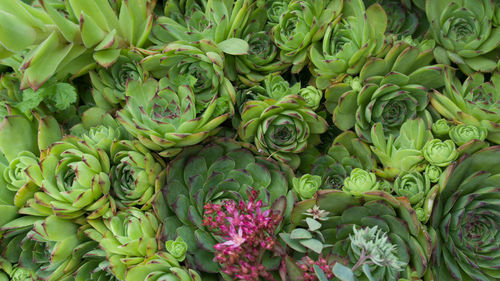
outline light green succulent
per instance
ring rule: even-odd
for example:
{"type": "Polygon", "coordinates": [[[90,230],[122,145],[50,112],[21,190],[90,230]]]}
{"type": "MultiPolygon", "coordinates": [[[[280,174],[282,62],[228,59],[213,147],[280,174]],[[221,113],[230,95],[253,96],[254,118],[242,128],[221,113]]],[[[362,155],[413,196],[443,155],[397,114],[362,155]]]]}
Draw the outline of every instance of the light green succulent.
{"type": "Polygon", "coordinates": [[[448,123],[450,122],[445,119],[440,119],[433,123],[431,128],[434,135],[441,138],[447,138],[450,131],[450,126],[448,123]]]}
{"type": "Polygon", "coordinates": [[[442,173],[442,169],[440,167],[433,165],[427,165],[425,169],[424,175],[429,179],[431,183],[435,183],[438,182],[442,173]]]}
{"type": "Polygon", "coordinates": [[[493,20],[498,12],[498,6],[495,1],[485,0],[479,0],[475,1],[465,0],[450,1],[446,0],[426,1],[426,12],[431,28],[432,34],[438,45],[434,51],[434,55],[439,63],[450,65],[452,63],[457,64],[461,71],[467,74],[471,74],[476,71],[485,72],[493,72],[497,66],[497,62],[500,56],[500,27],[493,20]]]}
{"type": "Polygon", "coordinates": [[[429,102],[429,90],[443,86],[444,82],[442,76],[444,65],[428,65],[433,59],[431,49],[423,50],[410,46],[404,42],[399,42],[393,46],[384,58],[370,58],[359,73],[359,80],[363,87],[352,88],[345,83],[335,84],[325,91],[325,97],[328,104],[337,106],[328,108],[332,112],[335,125],[343,131],[354,127],[359,137],[367,141],[371,142],[370,130],[373,125],[378,122],[382,124],[385,131],[397,136],[401,126],[406,120],[421,117],[430,125],[432,121],[430,114],[426,108],[429,102]]]}
{"type": "Polygon", "coordinates": [[[314,110],[318,109],[319,106],[323,96],[323,92],[312,86],[308,86],[300,89],[298,93],[306,102],[307,106],[314,110]]]}
{"type": "Polygon", "coordinates": [[[138,280],[151,281],[155,280],[190,281],[201,281],[202,279],[198,273],[191,269],[186,269],[180,265],[176,258],[165,252],[158,252],[149,257],[139,264],[129,268],[125,276],[125,281],[133,281],[138,280]]]}
{"type": "Polygon", "coordinates": [[[178,237],[174,240],[170,240],[165,242],[165,248],[169,254],[170,254],[176,259],[181,262],[185,259],[187,249],[187,245],[185,241],[180,237],[178,237]]]}
{"type": "Polygon", "coordinates": [[[447,71],[446,74],[445,84],[446,88],[441,92],[434,91],[431,97],[431,104],[443,117],[456,122],[486,128],[488,132],[487,139],[496,144],[500,144],[500,108],[499,104],[500,98],[500,72],[496,72],[491,75],[491,80],[486,82],[483,74],[479,73],[475,73],[469,76],[463,84],[456,78],[451,71],[447,71]]]}
{"type": "Polygon", "coordinates": [[[442,141],[438,139],[433,139],[426,143],[422,150],[425,158],[430,164],[440,167],[446,167],[459,156],[454,143],[450,140],[442,141]]]}
{"type": "Polygon", "coordinates": [[[313,197],[316,192],[320,187],[322,183],[322,179],[321,176],[315,175],[305,174],[298,178],[293,178],[292,182],[293,188],[293,189],[300,198],[302,200],[309,199],[313,197]]]}
{"type": "Polygon", "coordinates": [[[358,74],[369,56],[380,56],[387,52],[386,38],[384,36],[387,24],[387,16],[383,8],[378,4],[372,5],[366,9],[362,0],[353,0],[351,1],[344,1],[342,12],[342,16],[334,19],[329,22],[323,37],[312,45],[309,55],[316,75],[316,86],[321,89],[325,89],[332,83],[339,78],[347,74],[350,75],[358,74]]]}
{"type": "Polygon", "coordinates": [[[487,130],[481,127],[477,127],[473,125],[458,124],[458,125],[451,128],[449,134],[451,140],[458,146],[464,145],[466,143],[472,140],[477,140],[484,141],[487,135],[487,130]]]}
{"type": "Polygon", "coordinates": [[[229,114],[227,105],[216,95],[212,96],[206,107],[200,108],[196,106],[199,96],[193,91],[197,87],[190,82],[176,86],[171,84],[169,79],[165,78],[158,81],[150,79],[142,83],[131,81],[127,88],[127,105],[118,112],[118,119],[128,132],[139,140],[146,148],[158,152],[161,156],[168,157],[174,156],[181,151],[182,147],[196,144],[202,141],[215,132],[218,126],[228,118],[229,114]]]}
{"type": "Polygon", "coordinates": [[[376,176],[375,174],[364,170],[359,168],[356,168],[351,171],[350,176],[345,179],[344,182],[343,191],[355,195],[359,195],[367,191],[377,190],[379,187],[376,176]]]}
{"type": "Polygon", "coordinates": [[[152,212],[143,212],[135,208],[128,208],[107,219],[88,219],[87,221],[92,227],[85,230],[85,234],[94,241],[98,242],[100,247],[106,252],[106,257],[110,264],[110,269],[119,280],[124,280],[128,268],[135,265],[139,264],[159,251],[159,242],[157,239],[160,227],[160,223],[152,212]]]}
{"type": "Polygon", "coordinates": [[[54,75],[59,78],[73,77],[83,75],[97,63],[105,67],[109,67],[118,59],[121,49],[132,47],[140,47],[145,45],[152,25],[153,17],[152,11],[154,7],[155,1],[144,0],[134,1],[121,1],[113,5],[109,2],[78,0],[67,1],[62,5],[56,1],[45,1],[38,7],[31,6],[19,0],[3,1],[0,5],[0,10],[3,15],[0,20],[0,28],[5,31],[0,35],[0,57],[6,58],[27,53],[22,62],[22,88],[31,87],[36,90],[47,80],[54,75]]]}
{"type": "Polygon", "coordinates": [[[293,0],[289,2],[287,9],[281,16],[278,24],[274,26],[271,32],[272,37],[277,46],[281,49],[280,58],[282,61],[293,64],[292,72],[297,73],[305,66],[308,60],[309,47],[313,43],[322,39],[329,24],[335,20],[338,21],[343,5],[344,0],[293,0]]]}
{"type": "MultiPolygon", "coordinates": [[[[403,196],[407,198],[412,206],[416,210],[421,208],[424,214],[417,215],[421,221],[425,222],[430,217],[432,209],[425,209],[421,207],[423,207],[428,194],[431,190],[430,179],[427,177],[416,171],[409,173],[403,173],[398,176],[395,181],[393,187],[395,194],[399,196],[403,196]]],[[[426,208],[427,206],[430,204],[426,204],[426,208]]],[[[432,204],[429,206],[432,207],[432,204]]]]}
{"type": "Polygon", "coordinates": [[[242,121],[238,129],[238,133],[241,139],[248,142],[253,142],[259,150],[281,161],[288,163],[293,167],[298,167],[300,162],[298,154],[306,149],[309,136],[315,134],[320,134],[326,131],[327,127],[326,121],[306,106],[305,100],[299,96],[295,95],[288,95],[278,100],[270,99],[249,101],[245,103],[243,110],[241,114],[242,121]]]}

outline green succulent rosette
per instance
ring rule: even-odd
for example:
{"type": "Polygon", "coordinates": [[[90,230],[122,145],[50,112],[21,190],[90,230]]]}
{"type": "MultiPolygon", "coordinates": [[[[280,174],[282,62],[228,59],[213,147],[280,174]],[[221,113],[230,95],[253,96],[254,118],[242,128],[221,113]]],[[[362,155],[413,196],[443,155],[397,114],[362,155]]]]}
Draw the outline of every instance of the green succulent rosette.
{"type": "Polygon", "coordinates": [[[458,125],[451,128],[449,133],[450,139],[454,142],[459,146],[463,145],[468,142],[473,140],[477,140],[484,141],[487,135],[487,130],[481,127],[477,127],[473,125],[458,124],[458,125]]]}
{"type": "Polygon", "coordinates": [[[170,157],[180,152],[182,147],[196,144],[202,141],[215,132],[218,126],[228,118],[229,114],[225,103],[221,101],[217,95],[213,96],[206,107],[197,108],[198,96],[194,91],[197,86],[190,83],[176,86],[171,85],[167,77],[159,81],[150,79],[142,83],[130,82],[127,88],[127,105],[117,113],[119,121],[131,135],[138,139],[146,148],[158,152],[161,156],[170,157]]]}
{"type": "Polygon", "coordinates": [[[280,50],[280,59],[285,62],[293,64],[292,72],[297,73],[306,65],[309,51],[309,46],[313,43],[322,39],[329,24],[341,14],[344,0],[293,0],[288,3],[287,9],[281,16],[278,24],[273,27],[271,34],[274,41],[280,50]]]}
{"type": "Polygon", "coordinates": [[[297,154],[305,150],[310,136],[316,134],[320,134],[326,131],[328,125],[326,121],[306,106],[305,100],[299,96],[295,95],[289,95],[277,100],[273,99],[257,100],[246,102],[241,115],[242,121],[238,129],[238,134],[243,141],[254,143],[258,149],[269,155],[294,167],[299,167],[300,159],[297,154]]]}
{"type": "Polygon", "coordinates": [[[355,133],[351,131],[346,131],[337,136],[333,141],[326,154],[318,157],[313,163],[311,170],[311,174],[322,176],[322,189],[341,189],[344,184],[344,181],[349,175],[353,169],[358,168],[369,170],[375,169],[376,165],[375,159],[367,145],[359,139],[355,133]]]}
{"type": "Polygon", "coordinates": [[[97,64],[107,67],[111,66],[118,58],[122,49],[133,47],[140,47],[147,44],[147,40],[153,21],[153,11],[156,1],[143,0],[135,1],[121,1],[117,3],[79,0],[73,0],[63,4],[58,1],[44,1],[39,5],[30,5],[20,0],[6,2],[0,8],[3,15],[0,24],[1,29],[5,31],[0,37],[0,57],[5,60],[21,58],[22,88],[30,87],[36,90],[51,77],[55,76],[59,79],[64,79],[68,76],[75,77],[85,74],[97,64]]]}
{"type": "Polygon", "coordinates": [[[7,184],[6,188],[15,193],[13,204],[19,208],[23,206],[28,199],[32,198],[34,194],[42,185],[42,173],[40,169],[38,156],[29,151],[21,151],[9,164],[3,171],[3,181],[7,184]]]}
{"type": "Polygon", "coordinates": [[[433,135],[434,135],[441,138],[448,138],[448,137],[450,130],[450,126],[448,123],[450,122],[445,119],[440,119],[438,120],[432,124],[432,127],[431,127],[433,135]]]}
{"type": "Polygon", "coordinates": [[[410,173],[403,173],[398,176],[394,182],[393,189],[396,195],[407,197],[411,205],[415,208],[421,207],[426,196],[430,189],[430,179],[422,175],[421,173],[415,171],[410,173]]]}
{"type": "Polygon", "coordinates": [[[168,163],[165,187],[159,195],[153,205],[157,216],[163,221],[162,241],[175,240],[179,237],[187,244],[186,263],[189,267],[203,273],[203,280],[216,277],[212,273],[220,273],[220,266],[213,261],[215,250],[213,246],[218,242],[210,230],[203,224],[204,208],[205,204],[214,204],[226,199],[238,200],[248,198],[247,192],[254,189],[259,193],[264,205],[271,205],[276,201],[284,201],[284,194],[293,203],[293,193],[290,192],[293,175],[291,169],[287,166],[242,147],[241,144],[229,139],[216,139],[204,146],[199,145],[186,148],[172,160],[168,163]]]}
{"type": "MultiPolygon", "coordinates": [[[[0,218],[0,227],[1,227],[14,219],[18,216],[18,207],[15,206],[14,201],[16,197],[16,193],[13,191],[7,188],[8,185],[4,178],[0,176],[0,211],[3,215],[0,218]]],[[[7,162],[3,154],[0,154],[0,173],[5,173],[7,166],[7,162]]],[[[2,236],[2,231],[0,228],[0,239],[2,236]]]]}
{"type": "Polygon", "coordinates": [[[426,143],[422,150],[424,156],[426,160],[432,165],[440,167],[445,167],[451,164],[451,162],[457,159],[458,153],[455,145],[452,140],[448,140],[442,141],[438,139],[433,139],[426,143]]]}
{"type": "Polygon", "coordinates": [[[176,259],[171,255],[165,252],[158,252],[144,260],[141,264],[136,265],[128,269],[124,281],[130,281],[141,280],[148,281],[159,280],[198,281],[202,280],[199,274],[193,270],[182,267],[176,259]]]}
{"type": "Polygon", "coordinates": [[[430,231],[437,241],[433,252],[432,274],[435,279],[444,281],[457,280],[479,280],[490,281],[497,280],[500,275],[500,271],[497,266],[500,261],[500,256],[497,250],[497,242],[500,236],[498,229],[500,223],[497,202],[500,196],[498,186],[500,171],[500,147],[494,146],[482,150],[469,156],[463,157],[458,161],[452,164],[444,171],[439,184],[440,191],[436,200],[431,220],[431,226],[430,231]]]}
{"type": "Polygon", "coordinates": [[[347,193],[352,194],[357,196],[365,192],[379,189],[379,184],[375,174],[364,170],[359,168],[355,168],[350,173],[349,177],[345,178],[344,183],[342,190],[347,193]]]}
{"type": "Polygon", "coordinates": [[[475,73],[469,76],[462,85],[455,76],[454,78],[452,71],[446,72],[446,80],[445,89],[441,92],[434,91],[431,97],[431,105],[444,117],[455,122],[480,127],[484,127],[488,132],[487,139],[496,144],[500,144],[500,108],[499,104],[500,98],[500,72],[496,72],[491,75],[490,81],[485,81],[484,75],[480,73],[475,73]]]}
{"type": "Polygon", "coordinates": [[[431,115],[426,109],[429,102],[429,90],[443,86],[444,82],[442,76],[444,65],[428,65],[433,59],[431,48],[423,51],[404,42],[400,42],[393,46],[384,58],[372,58],[365,64],[360,73],[359,79],[363,84],[362,88],[354,89],[343,83],[335,84],[325,91],[325,97],[328,103],[337,106],[330,109],[333,114],[333,121],[338,128],[345,130],[355,127],[356,133],[364,140],[371,142],[370,130],[375,123],[381,123],[385,131],[397,136],[401,126],[407,119],[422,118],[431,124],[431,115]]]}
{"type": "Polygon", "coordinates": [[[442,173],[442,169],[440,167],[433,165],[427,165],[425,169],[424,175],[429,179],[431,183],[436,183],[438,182],[440,178],[442,173]]]}
{"type": "Polygon", "coordinates": [[[396,198],[388,193],[381,191],[371,191],[362,193],[356,197],[345,192],[336,190],[320,190],[315,198],[296,203],[291,216],[291,221],[294,226],[304,226],[305,214],[307,209],[317,206],[322,210],[329,213],[327,218],[322,222],[322,226],[319,230],[327,243],[333,245],[331,251],[346,259],[340,263],[352,268],[356,263],[359,257],[353,250],[351,239],[353,228],[377,227],[387,234],[389,241],[397,248],[393,253],[401,264],[402,270],[396,271],[389,267],[369,265],[372,277],[370,279],[359,271],[355,272],[357,280],[395,280],[418,278],[424,278],[429,266],[432,242],[429,235],[417,218],[415,212],[407,201],[400,198],[396,198]]]}
{"type": "Polygon", "coordinates": [[[165,164],[161,158],[151,152],[137,141],[116,141],[111,147],[111,173],[110,175],[113,194],[117,201],[117,206],[135,206],[144,210],[149,209],[156,193],[162,188],[165,176],[164,169],[165,164]]]}
{"type": "Polygon", "coordinates": [[[63,140],[55,143],[46,150],[40,160],[42,184],[40,191],[36,192],[33,199],[28,200],[27,205],[19,211],[24,214],[40,216],[56,215],[61,218],[72,219],[84,216],[88,218],[96,218],[114,212],[115,204],[109,193],[111,186],[109,177],[110,169],[110,159],[106,152],[91,146],[85,141],[79,138],[67,135],[63,140]]]}
{"type": "Polygon", "coordinates": [[[105,251],[110,270],[120,280],[124,280],[128,268],[135,265],[139,264],[149,257],[155,254],[159,249],[158,235],[160,230],[160,223],[152,212],[144,212],[132,207],[119,212],[115,216],[105,219],[86,219],[91,227],[84,230],[85,234],[93,240],[99,243],[99,247],[105,251]]]}
{"type": "Polygon", "coordinates": [[[307,87],[300,89],[298,93],[306,102],[307,106],[314,110],[317,110],[319,106],[323,96],[323,92],[312,86],[307,86],[307,87]]]}
{"type": "Polygon", "coordinates": [[[140,61],[144,57],[137,52],[127,51],[128,52],[122,51],[122,53],[115,62],[109,68],[99,67],[94,71],[89,72],[92,84],[92,95],[97,106],[106,110],[112,110],[125,103],[125,96],[127,83],[130,81],[137,81],[141,82],[146,80],[147,73],[141,68],[140,61]]]}
{"type": "Polygon", "coordinates": [[[312,198],[321,185],[322,181],[321,176],[306,174],[304,175],[303,175],[299,178],[293,178],[292,182],[293,188],[293,189],[301,200],[304,200],[312,198]]]}
{"type": "Polygon", "coordinates": [[[321,89],[325,89],[338,78],[347,74],[351,75],[358,74],[365,63],[368,57],[383,55],[387,50],[387,46],[384,35],[387,23],[387,17],[383,8],[378,4],[371,5],[367,10],[362,0],[356,0],[352,1],[345,1],[342,11],[342,15],[329,22],[323,37],[312,45],[309,55],[311,61],[316,75],[316,86],[321,89]]]}
{"type": "Polygon", "coordinates": [[[494,1],[486,0],[471,1],[467,0],[450,1],[446,0],[440,0],[438,1],[427,1],[426,6],[426,12],[430,25],[433,36],[439,46],[435,48],[434,54],[438,62],[449,65],[452,63],[457,64],[461,71],[467,74],[471,74],[476,71],[485,72],[491,72],[495,70],[500,54],[500,27],[493,20],[496,16],[498,8],[494,1]]]}

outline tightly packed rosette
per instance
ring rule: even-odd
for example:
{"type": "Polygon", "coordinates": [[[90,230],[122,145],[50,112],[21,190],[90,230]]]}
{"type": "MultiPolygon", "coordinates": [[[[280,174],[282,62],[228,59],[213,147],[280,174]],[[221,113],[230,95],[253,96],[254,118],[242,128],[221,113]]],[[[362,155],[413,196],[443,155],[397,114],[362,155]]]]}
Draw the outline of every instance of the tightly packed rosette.
{"type": "Polygon", "coordinates": [[[154,196],[161,188],[165,179],[164,170],[164,164],[161,158],[151,152],[137,141],[116,141],[111,147],[111,153],[110,155],[112,164],[110,177],[113,194],[117,200],[117,206],[142,206],[142,210],[150,208],[154,196]]]}
{"type": "Polygon", "coordinates": [[[344,0],[294,0],[289,2],[287,9],[281,16],[278,24],[274,26],[271,32],[271,36],[276,44],[281,50],[280,57],[282,61],[293,64],[292,72],[297,73],[307,64],[308,51],[311,44],[322,39],[329,24],[337,18],[341,14],[344,0]]]}
{"type": "Polygon", "coordinates": [[[67,1],[62,5],[56,1],[42,1],[41,7],[33,7],[19,0],[2,2],[0,9],[2,16],[0,20],[0,25],[3,32],[0,36],[0,57],[5,58],[29,51],[22,61],[23,74],[22,81],[22,88],[30,87],[37,89],[54,74],[61,79],[69,75],[77,76],[84,74],[97,63],[106,67],[112,65],[118,58],[122,49],[134,46],[139,48],[146,43],[152,25],[153,17],[152,11],[156,1],[143,0],[135,1],[124,1],[113,5],[107,2],[76,0],[67,1]]]}
{"type": "Polygon", "coordinates": [[[89,219],[88,222],[92,227],[84,230],[85,234],[90,238],[99,243],[100,248],[105,250],[110,269],[118,279],[124,280],[127,270],[132,266],[140,263],[157,252],[159,248],[157,237],[160,229],[159,224],[160,223],[152,212],[143,212],[135,208],[129,208],[119,212],[115,216],[105,219],[89,219]]]}
{"type": "MultiPolygon", "coordinates": [[[[386,234],[389,240],[395,247],[394,254],[401,265],[401,270],[397,271],[389,267],[370,265],[372,280],[398,280],[402,278],[412,279],[410,277],[423,278],[428,269],[431,252],[431,240],[425,229],[418,220],[414,211],[406,200],[394,197],[384,191],[373,191],[361,193],[356,197],[344,192],[336,190],[324,190],[318,192],[315,198],[299,202],[294,207],[291,217],[292,224],[296,226],[302,226],[306,210],[318,206],[323,212],[329,212],[328,217],[323,219],[321,232],[326,242],[333,245],[332,251],[345,259],[345,261],[338,261],[352,267],[360,257],[359,253],[355,253],[351,244],[351,235],[353,231],[353,227],[360,228],[376,226],[386,234]]],[[[365,275],[355,276],[360,280],[369,280],[365,275]]]]}
{"type": "Polygon", "coordinates": [[[125,103],[125,95],[127,83],[130,81],[137,81],[141,82],[145,80],[146,74],[139,63],[143,57],[140,54],[129,51],[122,51],[121,55],[118,58],[109,68],[99,67],[94,71],[89,72],[93,88],[92,94],[97,106],[106,110],[110,110],[125,103]]]}
{"type": "Polygon", "coordinates": [[[279,99],[269,99],[249,101],[246,103],[241,114],[242,121],[238,129],[239,136],[245,141],[253,141],[258,149],[269,155],[294,167],[298,167],[301,158],[296,154],[305,150],[310,136],[314,134],[320,134],[326,131],[328,125],[325,120],[305,105],[305,101],[302,97],[295,95],[287,95],[279,99]]]}
{"type": "Polygon", "coordinates": [[[497,62],[500,56],[500,26],[492,20],[497,17],[498,11],[498,6],[495,1],[487,0],[479,0],[475,1],[465,0],[450,1],[446,0],[438,0],[436,1],[427,1],[426,6],[426,12],[434,38],[439,46],[435,48],[434,52],[437,62],[449,65],[454,62],[465,74],[471,74],[476,71],[485,72],[492,72],[497,66],[497,62]]]}
{"type": "Polygon", "coordinates": [[[159,81],[149,79],[143,83],[129,82],[127,89],[127,105],[118,112],[118,119],[128,132],[135,137],[147,148],[167,157],[175,155],[181,151],[182,147],[197,144],[212,134],[217,127],[229,117],[225,103],[219,100],[217,95],[212,96],[205,108],[197,108],[198,95],[193,92],[197,85],[192,86],[192,81],[182,85],[171,85],[169,80],[165,78],[159,81]]]}
{"type": "Polygon", "coordinates": [[[185,281],[200,281],[202,280],[198,273],[190,269],[188,270],[182,267],[176,259],[171,255],[165,252],[159,252],[154,255],[146,259],[141,263],[134,266],[127,272],[124,281],[131,281],[142,280],[147,281],[160,280],[185,281]]]}
{"type": "Polygon", "coordinates": [[[496,144],[500,144],[500,72],[492,73],[490,81],[485,81],[484,75],[480,73],[475,73],[469,76],[462,85],[454,76],[452,72],[446,72],[445,88],[442,92],[434,91],[431,97],[431,104],[438,112],[446,118],[453,121],[485,128],[488,132],[487,139],[496,144]]]}
{"type": "Polygon", "coordinates": [[[265,204],[271,204],[284,195],[290,194],[292,172],[288,167],[268,158],[260,156],[229,139],[218,139],[205,146],[198,145],[187,148],[167,164],[167,181],[163,191],[163,196],[159,195],[154,205],[155,210],[164,223],[162,240],[174,240],[180,236],[187,244],[186,261],[189,267],[206,273],[218,273],[221,269],[213,260],[215,251],[214,246],[217,242],[209,228],[203,225],[203,221],[206,204],[218,203],[225,199],[238,200],[248,198],[248,192],[254,189],[259,193],[265,204]]]}
{"type": "Polygon", "coordinates": [[[227,104],[224,106],[231,109],[235,98],[235,91],[233,86],[225,75],[224,71],[225,57],[220,48],[214,42],[204,39],[194,43],[179,41],[174,42],[165,46],[159,53],[153,52],[141,62],[145,70],[150,71],[153,76],[159,79],[166,77],[171,81],[175,81],[184,80],[186,75],[190,75],[196,79],[192,88],[196,98],[196,109],[207,107],[214,98],[219,98],[221,104],[223,99],[227,104]]]}
{"type": "Polygon", "coordinates": [[[500,271],[497,266],[500,262],[500,255],[497,249],[500,236],[499,227],[500,221],[498,211],[498,201],[500,197],[499,185],[500,179],[500,147],[494,146],[480,151],[472,155],[464,157],[449,166],[439,182],[440,193],[436,200],[431,220],[432,230],[431,234],[435,236],[437,241],[433,253],[433,275],[436,280],[478,280],[491,281],[500,279],[500,271]]]}
{"type": "Polygon", "coordinates": [[[371,142],[370,130],[375,123],[380,122],[383,126],[385,131],[397,136],[401,126],[406,120],[421,117],[428,122],[432,122],[430,114],[426,109],[429,102],[429,90],[443,86],[444,82],[442,76],[444,65],[427,65],[433,60],[432,49],[423,50],[410,46],[403,41],[393,46],[384,58],[373,58],[368,61],[360,72],[359,80],[364,84],[362,88],[356,87],[355,89],[343,83],[335,84],[326,91],[325,96],[328,104],[337,105],[329,108],[333,114],[333,121],[338,128],[345,130],[355,127],[356,132],[360,138],[371,142]]]}
{"type": "Polygon", "coordinates": [[[383,55],[387,50],[387,46],[384,35],[387,23],[387,17],[385,11],[379,4],[375,4],[366,9],[362,0],[354,0],[352,1],[345,1],[342,13],[342,20],[340,17],[329,23],[324,36],[321,41],[315,42],[311,48],[309,56],[314,67],[314,71],[317,75],[316,80],[316,84],[319,88],[323,89],[327,87],[339,76],[343,76],[347,74],[352,75],[359,73],[366,61],[368,57],[383,55]]]}
{"type": "Polygon", "coordinates": [[[91,146],[85,141],[77,137],[67,136],[62,141],[54,143],[46,150],[41,158],[40,162],[42,185],[40,190],[34,194],[34,198],[28,200],[27,205],[19,211],[24,214],[48,216],[54,214],[60,217],[68,219],[77,218],[84,215],[88,218],[95,218],[114,212],[115,206],[114,200],[109,196],[110,186],[110,159],[106,152],[91,146]]]}

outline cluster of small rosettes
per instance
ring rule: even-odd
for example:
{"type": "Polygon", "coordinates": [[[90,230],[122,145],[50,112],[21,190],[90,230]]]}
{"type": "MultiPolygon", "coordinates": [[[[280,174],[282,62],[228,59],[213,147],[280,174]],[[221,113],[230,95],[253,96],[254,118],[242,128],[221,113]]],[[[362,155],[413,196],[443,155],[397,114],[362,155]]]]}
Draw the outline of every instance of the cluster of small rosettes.
{"type": "Polygon", "coordinates": [[[262,264],[260,258],[265,250],[273,250],[276,243],[276,238],[274,234],[276,227],[279,223],[280,218],[274,214],[269,210],[263,210],[262,200],[256,201],[258,193],[254,190],[249,193],[249,199],[247,203],[242,200],[238,203],[233,200],[225,200],[218,204],[206,204],[204,207],[205,210],[203,224],[211,230],[215,236],[219,237],[224,241],[215,245],[215,261],[220,264],[223,272],[235,279],[249,281],[258,281],[260,276],[265,280],[276,280],[262,264]]]}
{"type": "Polygon", "coordinates": [[[312,259],[308,256],[304,256],[302,259],[296,262],[297,266],[303,271],[302,277],[303,276],[304,281],[314,281],[319,280],[317,276],[314,269],[314,264],[321,268],[325,275],[330,281],[334,276],[332,270],[332,265],[328,263],[327,259],[323,257],[319,257],[316,261],[312,259]]]}

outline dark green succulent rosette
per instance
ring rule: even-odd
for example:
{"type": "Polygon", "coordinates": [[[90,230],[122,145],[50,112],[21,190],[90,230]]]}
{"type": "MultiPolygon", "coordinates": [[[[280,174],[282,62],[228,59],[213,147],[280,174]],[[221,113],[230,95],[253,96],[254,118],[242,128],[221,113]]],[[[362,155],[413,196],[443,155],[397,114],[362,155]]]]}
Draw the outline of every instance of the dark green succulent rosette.
{"type": "Polygon", "coordinates": [[[485,76],[480,73],[475,73],[469,76],[463,84],[455,77],[451,71],[446,71],[445,88],[442,92],[434,91],[431,97],[431,104],[443,117],[456,122],[485,128],[488,132],[487,139],[496,144],[500,144],[500,72],[494,72],[491,76],[490,81],[485,81],[485,76]]]}
{"type": "Polygon", "coordinates": [[[439,46],[435,48],[434,54],[438,62],[449,65],[452,63],[457,64],[461,71],[469,75],[477,71],[482,72],[491,72],[495,70],[497,66],[497,62],[500,57],[500,25],[493,19],[497,17],[498,7],[493,0],[480,0],[476,1],[464,0],[450,1],[446,0],[426,1],[426,12],[434,38],[439,46]]]}
{"type": "Polygon", "coordinates": [[[430,113],[426,109],[429,102],[429,91],[444,85],[442,75],[444,71],[444,65],[428,65],[433,61],[432,49],[421,50],[417,47],[413,47],[404,42],[399,42],[393,46],[384,58],[372,58],[368,61],[360,72],[359,79],[364,84],[360,90],[352,89],[341,84],[330,87],[325,94],[327,103],[336,104],[332,111],[334,124],[343,131],[354,127],[359,137],[367,141],[371,142],[370,130],[374,124],[378,122],[382,124],[385,131],[397,136],[401,126],[406,120],[420,117],[427,121],[430,127],[432,121],[430,113]]]}
{"type": "Polygon", "coordinates": [[[308,60],[308,56],[309,48],[311,44],[322,39],[329,24],[341,14],[344,0],[294,0],[289,2],[286,12],[282,14],[278,24],[274,26],[271,32],[272,37],[277,46],[281,49],[280,56],[282,61],[293,64],[292,72],[297,73],[305,66],[308,60]]]}
{"type": "Polygon", "coordinates": [[[19,211],[24,214],[42,216],[56,215],[61,218],[72,219],[82,216],[94,218],[113,213],[115,209],[115,204],[109,193],[111,186],[109,177],[110,169],[110,160],[108,155],[104,150],[96,148],[79,138],[67,135],[62,141],[56,142],[45,151],[40,160],[41,176],[41,189],[34,194],[34,198],[28,200],[27,205],[19,211]]]}
{"type": "Polygon", "coordinates": [[[328,24],[323,38],[312,45],[309,56],[314,67],[316,86],[321,89],[325,89],[341,76],[358,74],[365,63],[368,57],[382,55],[387,52],[387,46],[384,35],[387,23],[387,17],[385,11],[379,4],[375,4],[366,9],[362,0],[353,0],[351,1],[344,1],[344,6],[342,10],[342,17],[337,18],[328,24]]]}
{"type": "Polygon", "coordinates": [[[92,89],[93,98],[97,106],[106,110],[112,110],[125,103],[125,94],[128,81],[137,81],[141,82],[145,80],[147,75],[140,65],[140,61],[144,58],[140,53],[126,50],[128,51],[123,51],[114,64],[107,68],[99,67],[94,71],[89,72],[93,88],[92,89]]]}
{"type": "Polygon", "coordinates": [[[500,196],[500,146],[494,146],[482,150],[469,156],[465,156],[448,167],[439,181],[439,188],[440,192],[436,200],[431,220],[430,232],[437,242],[433,251],[433,263],[432,270],[435,280],[449,281],[454,280],[472,280],[491,281],[500,279],[500,270],[498,266],[500,262],[500,254],[497,249],[500,236],[499,228],[500,222],[498,203],[500,196]]]}
{"type": "Polygon", "coordinates": [[[199,145],[186,148],[171,161],[167,167],[166,184],[153,206],[163,223],[162,241],[175,240],[179,237],[187,244],[186,263],[189,267],[203,273],[203,280],[211,280],[211,273],[219,273],[221,269],[217,263],[213,261],[215,250],[213,246],[218,242],[210,230],[203,225],[204,207],[207,203],[214,204],[226,199],[238,200],[249,198],[247,193],[254,188],[259,194],[259,200],[263,199],[263,205],[271,205],[278,199],[284,202],[284,194],[293,202],[293,194],[290,190],[292,186],[292,170],[287,166],[266,157],[261,156],[230,139],[216,139],[204,146],[199,145]]]}
{"type": "Polygon", "coordinates": [[[326,242],[333,245],[331,251],[346,259],[340,262],[349,267],[353,267],[361,256],[355,252],[351,244],[351,239],[353,232],[353,227],[359,228],[372,227],[376,226],[386,234],[390,243],[395,246],[394,255],[401,265],[399,270],[384,266],[370,265],[372,279],[358,271],[353,272],[358,280],[373,280],[385,281],[418,278],[423,278],[428,275],[428,270],[431,253],[431,239],[423,226],[418,220],[408,201],[401,198],[396,198],[383,191],[371,191],[362,193],[356,196],[337,190],[320,190],[315,198],[296,203],[292,212],[291,219],[292,224],[296,226],[304,226],[304,222],[306,210],[317,206],[324,212],[329,212],[328,216],[322,220],[321,234],[326,242]]]}
{"type": "Polygon", "coordinates": [[[196,144],[202,141],[215,132],[219,125],[227,119],[230,113],[227,104],[217,95],[213,95],[206,106],[198,107],[198,95],[194,91],[196,87],[190,78],[185,84],[171,85],[170,79],[164,78],[159,81],[149,79],[143,83],[135,82],[130,82],[127,88],[127,105],[118,112],[118,120],[132,136],[136,137],[146,148],[158,152],[161,156],[170,157],[180,152],[182,147],[196,144]]]}
{"type": "Polygon", "coordinates": [[[238,133],[242,140],[249,142],[253,141],[257,148],[267,154],[294,167],[298,167],[300,162],[298,154],[306,149],[310,135],[320,134],[326,131],[327,127],[327,122],[308,107],[307,108],[305,100],[301,97],[296,95],[287,95],[278,99],[273,99],[255,100],[246,102],[241,115],[242,121],[238,129],[238,133]]]}

